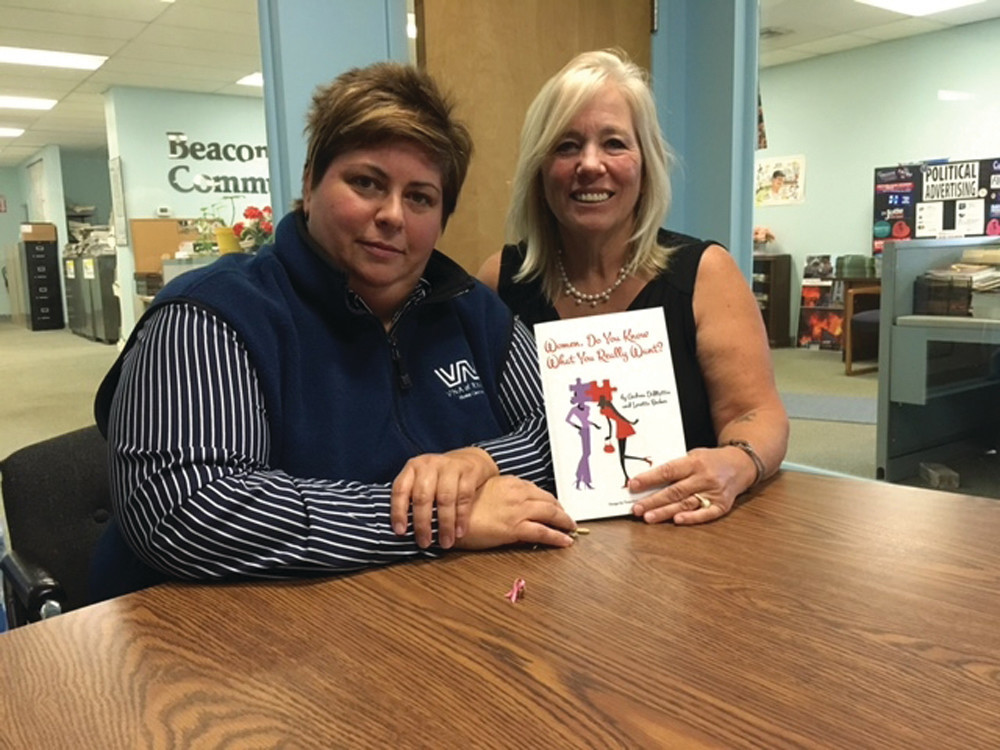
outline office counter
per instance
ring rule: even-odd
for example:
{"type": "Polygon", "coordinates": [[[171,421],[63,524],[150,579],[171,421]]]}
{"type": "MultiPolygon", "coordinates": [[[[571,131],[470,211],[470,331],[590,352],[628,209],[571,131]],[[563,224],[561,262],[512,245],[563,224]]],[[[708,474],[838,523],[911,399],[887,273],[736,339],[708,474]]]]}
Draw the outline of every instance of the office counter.
{"type": "Polygon", "coordinates": [[[573,548],[465,553],[343,577],[300,582],[162,586],[0,635],[1,748],[410,748],[999,747],[1000,736],[1000,502],[872,482],[784,472],[721,521],[699,527],[649,526],[625,518],[590,523],[573,548]],[[520,576],[526,580],[525,597],[514,605],[503,596],[520,576]]]}

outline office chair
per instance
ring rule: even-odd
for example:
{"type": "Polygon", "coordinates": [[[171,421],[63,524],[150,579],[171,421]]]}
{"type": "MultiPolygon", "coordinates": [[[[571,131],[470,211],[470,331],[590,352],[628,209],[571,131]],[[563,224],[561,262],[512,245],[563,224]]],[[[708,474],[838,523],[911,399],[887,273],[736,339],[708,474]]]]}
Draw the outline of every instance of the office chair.
{"type": "Polygon", "coordinates": [[[877,370],[880,312],[879,308],[881,291],[879,286],[849,288],[845,299],[844,349],[845,375],[852,375],[877,370]],[[858,366],[856,361],[866,361],[866,365],[858,366]]]}
{"type": "Polygon", "coordinates": [[[106,442],[95,425],[67,433],[17,450],[0,463],[0,485],[7,524],[7,549],[0,562],[8,624],[11,628],[80,607],[88,602],[88,570],[91,553],[110,517],[110,500],[106,442]]]}

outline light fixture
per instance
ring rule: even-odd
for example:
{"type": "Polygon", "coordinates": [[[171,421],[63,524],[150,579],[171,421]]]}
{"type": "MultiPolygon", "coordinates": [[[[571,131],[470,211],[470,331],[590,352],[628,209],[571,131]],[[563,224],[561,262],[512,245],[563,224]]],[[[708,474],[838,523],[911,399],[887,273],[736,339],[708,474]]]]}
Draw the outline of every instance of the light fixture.
{"type": "Polygon", "coordinates": [[[418,34],[416,19],[415,13],[409,12],[407,14],[407,23],[406,27],[407,37],[410,39],[416,39],[418,34]]]}
{"type": "Polygon", "coordinates": [[[55,106],[58,100],[26,97],[10,96],[0,96],[0,109],[48,110],[55,106]]]}
{"type": "Polygon", "coordinates": [[[985,0],[855,0],[861,3],[910,16],[921,16],[930,15],[965,6],[980,3],[985,0]]]}
{"type": "Polygon", "coordinates": [[[942,90],[937,91],[937,98],[941,101],[965,101],[973,99],[975,97],[970,92],[957,90],[942,90]]]}
{"type": "Polygon", "coordinates": [[[20,128],[6,127],[0,127],[0,138],[14,138],[18,137],[24,133],[24,130],[20,128]]]}
{"type": "Polygon", "coordinates": [[[236,82],[236,83],[240,85],[262,87],[263,85],[263,77],[261,72],[256,72],[243,77],[236,82]]]}
{"type": "Polygon", "coordinates": [[[100,67],[108,58],[104,56],[46,50],[0,46],[0,63],[28,65],[46,67],[65,68],[87,70],[94,70],[100,67]]]}

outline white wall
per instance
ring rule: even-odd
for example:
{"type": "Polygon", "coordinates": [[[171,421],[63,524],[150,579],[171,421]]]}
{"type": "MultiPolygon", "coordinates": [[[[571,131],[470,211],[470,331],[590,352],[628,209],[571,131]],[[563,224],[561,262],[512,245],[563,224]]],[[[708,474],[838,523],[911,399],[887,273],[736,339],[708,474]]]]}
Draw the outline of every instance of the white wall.
{"type": "MultiPolygon", "coordinates": [[[[997,81],[995,56],[1000,32],[1000,20],[993,20],[761,70],[760,85],[769,147],[757,155],[775,157],[801,154],[806,157],[805,202],[797,205],[757,207],[753,223],[770,227],[777,237],[780,251],[792,254],[798,280],[806,255],[870,254],[873,217],[873,173],[875,168],[932,159],[992,158],[1000,156],[1000,86],[997,81]],[[936,97],[939,89],[968,91],[975,97],[969,101],[942,102],[936,97]]],[[[797,323],[799,290],[793,281],[792,333],[797,323]]]]}
{"type": "MultiPolygon", "coordinates": [[[[22,192],[20,179],[16,168],[0,168],[0,195],[4,198],[6,205],[6,212],[0,214],[0,267],[5,266],[7,262],[8,253],[16,251],[20,236],[20,224],[26,217],[24,205],[25,201],[22,192]]],[[[0,319],[8,318],[11,314],[10,302],[6,286],[0,278],[0,319]]],[[[8,269],[8,274],[13,274],[13,269],[8,269]]]]}

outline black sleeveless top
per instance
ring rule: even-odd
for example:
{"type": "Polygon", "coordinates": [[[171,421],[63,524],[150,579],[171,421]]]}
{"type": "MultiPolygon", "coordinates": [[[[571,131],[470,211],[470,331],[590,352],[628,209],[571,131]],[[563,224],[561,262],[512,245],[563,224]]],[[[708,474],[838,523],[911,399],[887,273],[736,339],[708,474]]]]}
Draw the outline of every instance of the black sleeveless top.
{"type": "MultiPolygon", "coordinates": [[[[704,250],[714,242],[702,241],[686,235],[660,230],[658,241],[661,246],[673,248],[667,269],[645,286],[629,306],[629,310],[659,307],[664,311],[673,362],[687,449],[718,446],[717,437],[712,420],[707,389],[697,358],[697,343],[692,301],[697,270],[704,250]]],[[[513,278],[523,261],[525,249],[523,245],[506,245],[502,251],[498,290],[499,295],[528,326],[533,328],[536,323],[561,319],[559,314],[542,293],[540,281],[536,278],[527,282],[515,283],[513,278]]]]}

